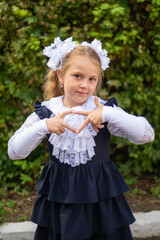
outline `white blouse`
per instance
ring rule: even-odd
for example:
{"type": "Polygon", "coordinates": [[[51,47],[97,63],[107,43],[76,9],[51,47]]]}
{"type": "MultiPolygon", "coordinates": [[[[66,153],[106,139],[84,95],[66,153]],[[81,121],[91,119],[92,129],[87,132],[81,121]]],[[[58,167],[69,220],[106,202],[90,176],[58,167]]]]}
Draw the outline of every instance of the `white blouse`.
{"type": "MultiPolygon", "coordinates": [[[[74,167],[83,164],[92,159],[95,154],[94,149],[95,143],[94,138],[97,134],[90,124],[82,130],[79,134],[75,134],[68,129],[60,135],[53,133],[50,134],[49,141],[53,146],[53,150],[52,155],[58,158],[61,162],[66,163],[74,167]]],[[[151,126],[148,122],[144,117],[138,117],[127,113],[120,108],[114,105],[114,107],[107,106],[103,106],[102,117],[103,122],[108,122],[107,127],[110,133],[113,135],[128,139],[131,142],[138,144],[143,144],[154,140],[154,132],[151,126]]],[[[29,116],[23,124],[14,134],[10,139],[8,143],[8,152],[9,156],[12,160],[19,159],[23,159],[27,157],[41,142],[48,133],[49,133],[46,122],[46,119],[41,120],[38,115],[34,112],[29,116]]],[[[63,95],[58,97],[52,98],[48,101],[42,102],[42,105],[46,107],[55,114],[50,116],[52,117],[67,110],[68,110],[63,104],[63,95]]],[[[64,119],[67,123],[77,130],[86,118],[85,116],[76,114],[67,114],[64,119]]],[[[94,101],[94,96],[92,96],[81,106],[73,107],[72,110],[81,111],[90,111],[96,108],[94,101]]],[[[100,103],[104,100],[99,99],[100,103]]]]}

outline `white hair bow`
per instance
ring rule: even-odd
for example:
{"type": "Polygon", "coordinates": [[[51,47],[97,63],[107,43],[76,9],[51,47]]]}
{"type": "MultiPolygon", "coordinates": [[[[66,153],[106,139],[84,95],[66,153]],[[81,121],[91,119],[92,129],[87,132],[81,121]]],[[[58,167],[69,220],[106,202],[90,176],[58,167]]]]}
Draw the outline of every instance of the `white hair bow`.
{"type": "Polygon", "coordinates": [[[84,46],[88,46],[95,50],[99,56],[99,57],[101,61],[101,66],[102,70],[104,70],[109,67],[109,64],[110,60],[107,56],[107,51],[104,49],[102,49],[102,43],[98,40],[96,39],[91,42],[92,43],[85,42],[85,41],[80,44],[78,44],[74,41],[72,41],[72,37],[65,39],[67,40],[61,41],[60,37],[56,37],[53,43],[49,46],[44,48],[43,53],[43,55],[45,55],[49,57],[50,58],[47,64],[47,65],[55,71],[60,68],[62,67],[62,61],[65,56],[73,50],[76,46],[80,45],[84,46]]]}

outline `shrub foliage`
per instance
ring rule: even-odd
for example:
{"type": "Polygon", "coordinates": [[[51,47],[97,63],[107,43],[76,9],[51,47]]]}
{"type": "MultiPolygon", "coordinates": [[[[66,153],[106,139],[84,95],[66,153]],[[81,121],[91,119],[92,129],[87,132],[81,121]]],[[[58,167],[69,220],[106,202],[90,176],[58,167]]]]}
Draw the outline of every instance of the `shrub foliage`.
{"type": "Polygon", "coordinates": [[[23,184],[34,181],[37,177],[42,166],[48,157],[45,144],[41,145],[25,160],[21,160],[12,162],[7,155],[7,144],[8,140],[13,133],[24,121],[29,114],[34,111],[33,106],[36,99],[42,99],[42,92],[41,88],[47,67],[46,64],[47,59],[42,55],[43,48],[51,44],[57,35],[64,39],[73,35],[74,40],[81,41],[85,40],[90,41],[96,38],[102,41],[103,47],[107,49],[111,62],[109,70],[105,71],[103,87],[98,94],[105,100],[113,96],[117,98],[120,107],[133,114],[145,116],[153,126],[156,134],[155,142],[138,146],[133,144],[126,140],[113,137],[111,153],[111,158],[119,164],[121,170],[126,174],[132,170],[134,173],[139,174],[143,171],[148,171],[158,174],[160,169],[159,165],[160,151],[159,147],[160,143],[159,111],[160,99],[160,18],[160,0],[109,0],[105,1],[101,0],[80,0],[26,1],[15,0],[17,1],[0,1],[0,8],[1,25],[0,32],[0,47],[1,51],[0,60],[0,134],[0,142],[1,146],[0,151],[0,181],[3,182],[3,187],[12,187],[16,188],[19,183],[23,184]]]}

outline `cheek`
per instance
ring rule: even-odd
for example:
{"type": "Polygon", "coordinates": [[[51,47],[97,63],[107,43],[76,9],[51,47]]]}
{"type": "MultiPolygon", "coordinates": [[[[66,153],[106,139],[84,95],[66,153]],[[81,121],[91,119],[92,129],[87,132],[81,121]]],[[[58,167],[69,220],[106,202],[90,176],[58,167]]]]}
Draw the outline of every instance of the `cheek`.
{"type": "Polygon", "coordinates": [[[78,87],[78,81],[76,81],[72,79],[70,81],[66,81],[64,85],[64,89],[65,88],[69,90],[73,90],[78,87]]]}
{"type": "Polygon", "coordinates": [[[95,90],[98,84],[98,82],[95,82],[91,84],[91,88],[94,90],[95,90]]]}
{"type": "Polygon", "coordinates": [[[72,86],[78,85],[78,80],[74,79],[75,78],[70,78],[68,82],[69,85],[72,86]]]}
{"type": "Polygon", "coordinates": [[[90,84],[89,90],[90,88],[90,92],[94,93],[96,89],[97,85],[98,84],[92,84],[91,86],[90,84]]]}

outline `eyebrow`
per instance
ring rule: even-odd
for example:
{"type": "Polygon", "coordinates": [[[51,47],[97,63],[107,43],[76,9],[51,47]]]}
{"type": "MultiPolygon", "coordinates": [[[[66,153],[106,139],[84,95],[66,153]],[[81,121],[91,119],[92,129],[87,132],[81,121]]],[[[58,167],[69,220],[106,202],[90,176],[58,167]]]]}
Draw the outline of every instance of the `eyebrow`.
{"type": "MultiPolygon", "coordinates": [[[[77,74],[84,75],[83,72],[82,72],[78,70],[71,73],[72,74],[77,74]]],[[[91,75],[90,78],[98,78],[98,75],[91,75]]]]}

